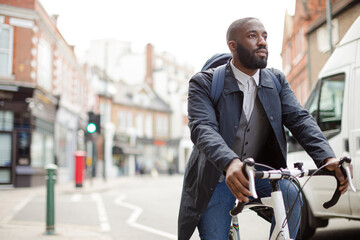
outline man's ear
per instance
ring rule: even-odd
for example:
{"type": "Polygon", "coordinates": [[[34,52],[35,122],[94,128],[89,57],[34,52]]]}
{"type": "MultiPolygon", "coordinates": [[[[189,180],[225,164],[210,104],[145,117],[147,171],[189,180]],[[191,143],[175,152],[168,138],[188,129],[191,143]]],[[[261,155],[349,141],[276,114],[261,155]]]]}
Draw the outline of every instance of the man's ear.
{"type": "Polygon", "coordinates": [[[232,40],[228,42],[228,46],[230,51],[232,52],[236,52],[236,42],[232,40]]]}

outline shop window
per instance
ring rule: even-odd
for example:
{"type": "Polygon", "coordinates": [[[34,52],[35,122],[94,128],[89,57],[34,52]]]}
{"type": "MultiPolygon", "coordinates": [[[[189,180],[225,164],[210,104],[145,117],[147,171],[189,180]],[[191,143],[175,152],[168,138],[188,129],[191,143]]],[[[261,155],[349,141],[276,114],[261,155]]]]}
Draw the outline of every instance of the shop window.
{"type": "Polygon", "coordinates": [[[0,133],[0,180],[0,184],[4,184],[11,183],[11,163],[12,139],[11,134],[7,133],[0,133]]]}
{"type": "Polygon", "coordinates": [[[0,111],[0,131],[12,131],[13,129],[14,115],[12,111],[0,111]]]}
{"type": "Polygon", "coordinates": [[[0,166],[3,167],[10,167],[11,165],[11,147],[12,149],[11,142],[11,135],[7,133],[5,134],[0,134],[0,153],[1,151],[0,158],[0,166]]]}
{"type": "Polygon", "coordinates": [[[54,142],[53,129],[51,124],[40,119],[35,119],[35,129],[32,133],[31,144],[31,165],[34,167],[45,167],[49,163],[54,163],[54,142]]]}

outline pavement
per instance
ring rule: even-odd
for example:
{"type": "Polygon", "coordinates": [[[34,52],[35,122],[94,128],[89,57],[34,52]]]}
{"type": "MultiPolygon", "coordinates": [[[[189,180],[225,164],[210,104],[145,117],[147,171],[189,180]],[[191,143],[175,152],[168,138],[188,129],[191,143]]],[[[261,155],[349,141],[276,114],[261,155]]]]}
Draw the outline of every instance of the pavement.
{"type": "MultiPolygon", "coordinates": [[[[55,223],[55,234],[51,235],[46,233],[46,223],[34,222],[21,222],[12,220],[17,213],[36,195],[42,195],[46,198],[46,186],[36,186],[38,187],[4,189],[0,189],[0,240],[83,240],[110,240],[113,238],[93,229],[69,225],[60,225],[55,223]]],[[[74,182],[56,183],[55,186],[55,195],[61,193],[83,193],[102,192],[124,183],[124,181],[129,178],[125,177],[108,179],[105,181],[101,178],[94,178],[91,180],[85,180],[82,188],[76,188],[74,182]]]]}

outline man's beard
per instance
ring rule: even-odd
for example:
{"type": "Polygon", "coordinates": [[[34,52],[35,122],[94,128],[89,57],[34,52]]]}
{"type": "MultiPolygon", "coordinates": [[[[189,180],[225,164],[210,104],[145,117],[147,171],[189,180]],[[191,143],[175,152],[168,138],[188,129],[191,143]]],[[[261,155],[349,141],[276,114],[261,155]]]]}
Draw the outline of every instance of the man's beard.
{"type": "Polygon", "coordinates": [[[252,53],[242,45],[240,43],[236,43],[236,50],[239,61],[243,64],[243,66],[249,69],[261,69],[266,67],[267,66],[267,62],[268,54],[264,58],[256,57],[254,53],[260,49],[266,49],[265,47],[261,47],[257,49],[252,53]]]}

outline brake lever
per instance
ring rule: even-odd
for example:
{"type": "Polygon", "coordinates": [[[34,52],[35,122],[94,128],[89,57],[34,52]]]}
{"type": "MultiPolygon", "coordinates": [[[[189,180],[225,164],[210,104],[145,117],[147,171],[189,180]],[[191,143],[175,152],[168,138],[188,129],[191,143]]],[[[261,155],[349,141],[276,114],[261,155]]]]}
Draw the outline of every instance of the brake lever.
{"type": "Polygon", "coordinates": [[[349,184],[350,189],[354,192],[356,192],[356,188],[354,187],[351,174],[350,170],[350,166],[351,160],[349,157],[343,157],[340,161],[340,163],[342,167],[345,171],[345,173],[344,175],[348,178],[349,184]]]}
{"type": "MultiPolygon", "coordinates": [[[[255,184],[254,174],[255,168],[254,169],[255,163],[255,162],[252,158],[248,158],[243,161],[244,165],[243,169],[242,169],[245,176],[249,181],[249,189],[253,197],[256,199],[258,198],[256,191],[255,184]]],[[[232,216],[235,216],[240,213],[241,213],[246,203],[244,202],[238,202],[237,206],[233,208],[230,212],[231,217],[232,216]]]]}
{"type": "Polygon", "coordinates": [[[256,192],[255,183],[255,173],[254,175],[255,170],[254,165],[255,167],[255,163],[254,159],[250,158],[248,158],[244,160],[245,168],[244,167],[245,172],[245,176],[248,178],[249,182],[249,189],[251,193],[253,198],[256,199],[258,198],[258,196],[256,192]]]}

